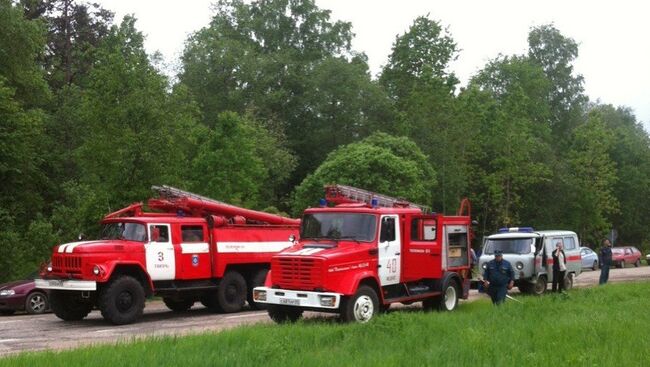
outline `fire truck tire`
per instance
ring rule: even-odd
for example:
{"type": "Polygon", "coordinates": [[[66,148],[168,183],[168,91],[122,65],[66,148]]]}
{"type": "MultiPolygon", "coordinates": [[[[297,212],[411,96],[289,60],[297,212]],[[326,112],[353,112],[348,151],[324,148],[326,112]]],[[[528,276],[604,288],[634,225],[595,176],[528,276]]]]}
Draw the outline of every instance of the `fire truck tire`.
{"type": "Polygon", "coordinates": [[[378,297],[374,289],[365,285],[361,285],[353,296],[344,299],[341,305],[341,319],[346,322],[353,322],[366,323],[376,316],[379,312],[379,304],[378,297]]]}
{"type": "Polygon", "coordinates": [[[545,293],[547,289],[547,279],[545,275],[540,275],[537,279],[536,283],[533,285],[532,290],[533,294],[537,295],[541,295],[545,293]]]}
{"type": "Polygon", "coordinates": [[[104,319],[116,325],[120,325],[132,323],[141,317],[143,312],[145,300],[145,293],[143,288],[139,281],[130,276],[120,276],[109,283],[107,287],[102,290],[99,297],[99,308],[104,319]]]}
{"type": "Polygon", "coordinates": [[[184,299],[178,300],[169,297],[165,297],[164,296],[163,301],[167,307],[171,310],[175,312],[183,312],[187,311],[194,305],[195,301],[193,300],[184,299]]]}
{"type": "Polygon", "coordinates": [[[255,273],[251,279],[249,288],[247,294],[247,300],[250,307],[255,310],[262,310],[267,308],[266,304],[258,303],[253,300],[253,288],[264,285],[268,271],[267,269],[260,269],[255,273]]]}
{"type": "Polygon", "coordinates": [[[242,309],[247,297],[247,288],[245,279],[238,271],[228,271],[221,280],[216,293],[218,305],[223,312],[228,313],[238,312],[242,309]]]}
{"type": "Polygon", "coordinates": [[[275,322],[279,324],[286,323],[293,323],[297,321],[302,317],[303,311],[302,309],[289,306],[272,305],[268,305],[267,310],[269,317],[275,322]]]}
{"type": "Polygon", "coordinates": [[[93,307],[92,303],[84,301],[78,292],[64,291],[57,291],[55,290],[50,292],[49,300],[51,309],[55,314],[59,318],[66,321],[74,321],[81,320],[87,316],[91,311],[93,307]]]}
{"type": "Polygon", "coordinates": [[[459,300],[459,288],[457,284],[457,281],[453,279],[449,279],[443,287],[442,289],[443,293],[439,298],[438,309],[440,311],[452,311],[458,306],[459,300]]]}
{"type": "Polygon", "coordinates": [[[27,296],[25,303],[25,311],[30,314],[41,314],[47,310],[49,306],[48,307],[48,303],[47,296],[42,292],[35,291],[27,296]]]}

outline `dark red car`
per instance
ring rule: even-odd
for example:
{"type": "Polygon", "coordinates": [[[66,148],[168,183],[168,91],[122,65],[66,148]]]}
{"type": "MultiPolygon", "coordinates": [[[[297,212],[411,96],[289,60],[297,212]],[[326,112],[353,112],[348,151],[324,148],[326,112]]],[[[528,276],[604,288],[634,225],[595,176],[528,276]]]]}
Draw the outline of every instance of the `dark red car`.
{"type": "Polygon", "coordinates": [[[628,246],[624,246],[620,247],[612,247],[612,263],[620,268],[624,268],[628,264],[634,264],[635,268],[640,266],[641,253],[636,247],[628,246]]]}
{"type": "Polygon", "coordinates": [[[21,280],[0,284],[0,315],[10,315],[18,311],[25,311],[31,314],[41,314],[49,309],[48,292],[35,287],[34,279],[39,273],[35,273],[28,276],[26,280],[21,280]]]}

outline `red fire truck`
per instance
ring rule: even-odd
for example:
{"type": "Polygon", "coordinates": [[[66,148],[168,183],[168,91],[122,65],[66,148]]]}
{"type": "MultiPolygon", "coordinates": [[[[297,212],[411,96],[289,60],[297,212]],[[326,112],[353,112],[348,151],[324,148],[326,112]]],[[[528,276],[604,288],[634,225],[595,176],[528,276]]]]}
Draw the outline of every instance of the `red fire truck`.
{"type": "Polygon", "coordinates": [[[393,303],[408,304],[422,300],[424,309],[454,310],[460,297],[467,299],[470,282],[470,258],[471,224],[469,202],[465,199],[457,215],[426,214],[426,208],[396,199],[343,185],[326,186],[326,200],[336,206],[328,207],[324,199],[320,207],[306,210],[302,219],[300,242],[272,257],[271,268],[264,286],[254,288],[253,297],[256,302],[265,303],[270,317],[276,322],[295,321],[307,310],[338,313],[344,321],[368,322],[380,311],[385,310],[393,303]]]}
{"type": "Polygon", "coordinates": [[[143,203],[137,203],[108,215],[102,220],[103,228],[101,239],[94,241],[82,241],[58,245],[54,248],[51,262],[36,281],[37,287],[51,290],[50,301],[53,312],[62,320],[81,320],[96,306],[105,319],[115,324],[126,324],[136,321],[142,314],[146,297],[156,295],[162,297],[165,304],[173,311],[187,311],[197,300],[215,312],[238,312],[247,300],[252,308],[259,306],[252,300],[252,288],[263,283],[270,265],[271,256],[294,243],[289,238],[296,238],[301,220],[240,208],[167,186],[153,188],[159,192],[159,198],[148,200],[148,207],[157,211],[143,211],[143,203]]]}

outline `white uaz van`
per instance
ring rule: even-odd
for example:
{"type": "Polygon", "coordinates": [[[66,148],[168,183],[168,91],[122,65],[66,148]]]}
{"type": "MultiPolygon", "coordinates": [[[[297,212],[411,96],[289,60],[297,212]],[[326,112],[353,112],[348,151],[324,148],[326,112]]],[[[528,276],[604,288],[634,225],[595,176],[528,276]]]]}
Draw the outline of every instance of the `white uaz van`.
{"type": "Polygon", "coordinates": [[[511,263],[515,277],[515,283],[522,292],[526,293],[543,294],[547,288],[547,283],[552,282],[553,272],[552,265],[553,261],[552,254],[558,242],[563,243],[566,260],[566,276],[564,285],[566,290],[570,289],[573,285],[573,279],[581,273],[581,262],[580,245],[576,233],[570,231],[556,230],[536,231],[530,227],[515,227],[511,228],[501,228],[498,232],[485,238],[481,256],[478,263],[482,273],[485,269],[488,262],[494,259],[494,250],[502,250],[503,258],[511,263]]]}

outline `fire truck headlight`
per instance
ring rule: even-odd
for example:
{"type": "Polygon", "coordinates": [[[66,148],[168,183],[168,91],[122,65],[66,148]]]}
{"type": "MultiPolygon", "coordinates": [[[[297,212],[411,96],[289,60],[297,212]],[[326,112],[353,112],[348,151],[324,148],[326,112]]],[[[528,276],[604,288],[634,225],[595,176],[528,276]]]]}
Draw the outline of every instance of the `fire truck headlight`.
{"type": "Polygon", "coordinates": [[[336,305],[336,297],[334,296],[320,296],[320,302],[321,306],[326,307],[335,307],[336,305]]]}
{"type": "Polygon", "coordinates": [[[520,261],[517,261],[515,265],[518,270],[522,270],[524,268],[524,264],[520,261]]]}
{"type": "Polygon", "coordinates": [[[93,268],[93,274],[95,275],[99,275],[101,271],[101,268],[97,265],[96,264],[93,268]]]}
{"type": "Polygon", "coordinates": [[[0,291],[0,296],[11,296],[15,294],[15,290],[11,289],[9,290],[4,290],[0,291]]]}
{"type": "Polygon", "coordinates": [[[262,290],[254,290],[253,293],[253,299],[256,301],[266,301],[267,297],[267,295],[266,291],[262,290]]]}

